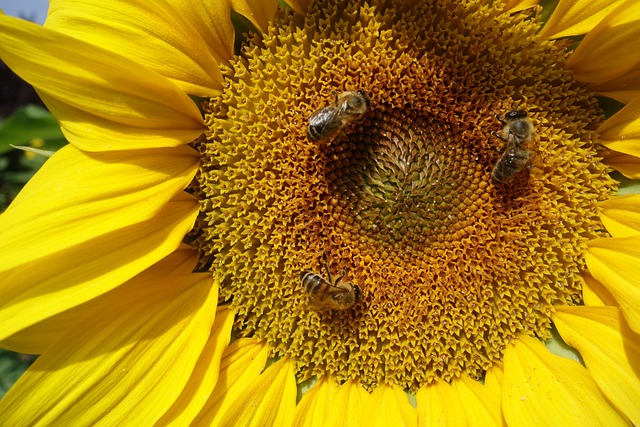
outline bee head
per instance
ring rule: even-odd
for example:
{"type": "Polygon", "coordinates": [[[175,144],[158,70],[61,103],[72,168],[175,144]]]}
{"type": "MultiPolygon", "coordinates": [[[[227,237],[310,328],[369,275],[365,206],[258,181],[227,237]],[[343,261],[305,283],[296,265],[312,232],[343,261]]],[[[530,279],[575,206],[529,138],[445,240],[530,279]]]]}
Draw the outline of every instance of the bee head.
{"type": "Polygon", "coordinates": [[[504,120],[508,122],[518,119],[527,117],[527,112],[524,110],[510,110],[506,114],[505,113],[504,120]]]}
{"type": "Polygon", "coordinates": [[[369,106],[370,107],[371,100],[369,96],[364,90],[360,89],[356,91],[361,97],[364,101],[368,110],[369,106]]]}

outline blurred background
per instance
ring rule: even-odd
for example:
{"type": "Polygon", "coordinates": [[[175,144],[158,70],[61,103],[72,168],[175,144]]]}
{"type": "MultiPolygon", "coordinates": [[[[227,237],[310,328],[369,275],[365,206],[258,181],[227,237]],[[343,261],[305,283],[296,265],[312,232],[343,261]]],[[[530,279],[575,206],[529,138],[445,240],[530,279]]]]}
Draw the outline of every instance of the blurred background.
{"type": "Polygon", "coordinates": [[[8,15],[20,17],[36,23],[42,24],[46,17],[48,6],[48,0],[0,0],[0,9],[2,9],[4,13],[8,15]]]}

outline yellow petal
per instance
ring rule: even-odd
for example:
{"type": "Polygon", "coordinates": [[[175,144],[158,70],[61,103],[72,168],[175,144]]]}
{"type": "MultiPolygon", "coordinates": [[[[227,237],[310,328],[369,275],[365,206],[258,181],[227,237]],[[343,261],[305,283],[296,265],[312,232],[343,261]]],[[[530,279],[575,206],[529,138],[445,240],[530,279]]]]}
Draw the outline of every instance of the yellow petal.
{"type": "Polygon", "coordinates": [[[587,368],[607,398],[635,425],[640,425],[640,377],[640,337],[629,329],[622,317],[617,307],[580,307],[556,307],[556,312],[553,316],[553,321],[564,341],[579,351],[587,368]]]}
{"type": "Polygon", "coordinates": [[[198,165],[197,153],[189,147],[170,149],[146,150],[142,152],[120,152],[87,154],[70,145],[58,151],[29,182],[2,216],[3,239],[0,243],[14,248],[2,250],[3,256],[2,271],[55,254],[78,244],[113,231],[156,218],[159,210],[186,187],[196,172],[198,165]]]}
{"type": "Polygon", "coordinates": [[[334,380],[323,376],[308,392],[303,395],[301,400],[297,406],[293,425],[297,427],[309,426],[328,427],[356,427],[361,425],[360,421],[365,401],[369,399],[369,393],[355,381],[350,380],[340,386],[334,380]]]}
{"type": "Polygon", "coordinates": [[[285,358],[266,368],[264,372],[247,386],[233,401],[222,415],[218,425],[223,426],[291,426],[295,409],[297,392],[293,368],[289,359],[285,358]]]}
{"type": "Polygon", "coordinates": [[[302,15],[306,15],[309,5],[310,1],[308,0],[286,0],[285,2],[297,13],[302,15]]]}
{"type": "Polygon", "coordinates": [[[333,405],[337,404],[336,397],[336,393],[339,386],[335,381],[331,380],[324,376],[308,391],[302,397],[296,408],[293,425],[299,427],[322,427],[326,425],[326,419],[333,409],[333,405]]]}
{"type": "Polygon", "coordinates": [[[305,393],[296,408],[296,413],[292,424],[297,427],[316,427],[334,426],[338,427],[360,426],[360,420],[364,403],[368,399],[369,395],[357,382],[350,380],[340,386],[332,379],[323,376],[309,391],[305,393]]]}
{"type": "Polygon", "coordinates": [[[503,412],[508,425],[535,426],[545,425],[568,426],[603,425],[610,426],[626,425],[624,419],[611,407],[586,369],[577,362],[552,354],[541,342],[522,334],[518,339],[508,345],[504,355],[504,375],[502,401],[503,412]]]}
{"type": "Polygon", "coordinates": [[[539,4],[539,0],[506,0],[504,10],[511,12],[516,12],[530,8],[539,4]]]}
{"type": "Polygon", "coordinates": [[[222,88],[222,77],[218,63],[229,60],[233,55],[234,29],[230,21],[230,8],[226,0],[206,3],[200,1],[150,2],[142,0],[111,0],[107,2],[98,2],[87,0],[52,0],[44,27],[63,32],[120,55],[151,69],[173,81],[185,92],[204,97],[216,96],[222,88]]]}
{"type": "Polygon", "coordinates": [[[334,380],[323,376],[309,391],[304,394],[296,409],[293,425],[297,427],[329,427],[333,426],[337,427],[360,426],[360,420],[364,403],[370,397],[365,390],[355,382],[351,380],[342,385],[338,385],[334,380]]]}
{"type": "Polygon", "coordinates": [[[588,244],[588,250],[585,254],[585,259],[591,274],[610,291],[623,311],[625,317],[634,331],[640,332],[640,235],[626,238],[612,238],[592,240],[588,244]]]}
{"type": "Polygon", "coordinates": [[[220,363],[223,352],[229,343],[235,312],[227,306],[220,306],[217,311],[208,342],[204,348],[187,384],[179,398],[156,424],[165,426],[170,425],[181,426],[188,425],[199,413],[211,394],[218,380],[220,363]]]}
{"type": "MultiPolygon", "coordinates": [[[[0,403],[0,411],[4,425],[97,425],[152,425],[174,402],[187,382],[208,338],[217,302],[217,287],[213,286],[210,274],[196,274],[190,273],[162,275],[167,268],[152,268],[124,285],[121,292],[112,294],[111,304],[102,306],[70,330],[30,367],[0,403]]],[[[162,263],[173,261],[170,257],[162,263]]]]}
{"type": "Polygon", "coordinates": [[[600,135],[600,140],[607,148],[637,157],[640,157],[640,98],[636,98],[630,103],[624,107],[614,115],[608,119],[599,127],[597,131],[600,135]]]}
{"type": "Polygon", "coordinates": [[[4,338],[28,326],[94,298],[116,287],[176,249],[185,235],[192,227],[198,212],[197,200],[181,191],[194,174],[198,163],[190,148],[147,150],[144,156],[123,152],[88,155],[68,145],[56,153],[43,167],[0,218],[3,237],[0,241],[0,251],[3,255],[0,273],[0,321],[3,326],[0,337],[4,338]]]}
{"type": "Polygon", "coordinates": [[[449,384],[443,381],[437,381],[435,384],[421,387],[416,394],[418,418],[418,425],[425,426],[464,426],[468,425],[468,421],[466,417],[464,408],[454,388],[449,384]]]}
{"type": "Polygon", "coordinates": [[[348,427],[356,427],[361,425],[360,422],[364,408],[365,403],[369,398],[369,394],[357,381],[349,380],[337,389],[333,408],[329,408],[330,410],[325,426],[348,427]]]}
{"type": "MultiPolygon", "coordinates": [[[[82,319],[90,315],[95,310],[100,310],[112,303],[114,299],[125,298],[128,291],[120,286],[105,294],[73,307],[24,329],[2,341],[3,347],[13,351],[25,354],[42,354],[53,344],[57,341],[82,319]],[[114,293],[122,297],[112,296],[114,293]]],[[[153,266],[154,272],[158,272],[161,268],[165,268],[164,276],[175,274],[186,274],[194,271],[200,255],[184,244],[179,249],[170,255],[171,263],[163,261],[153,266]]]]}
{"type": "Polygon", "coordinates": [[[264,33],[266,31],[269,21],[273,19],[279,2],[272,0],[231,0],[232,8],[237,12],[244,16],[264,33]]]}
{"type": "Polygon", "coordinates": [[[501,362],[495,362],[494,366],[487,370],[485,376],[484,385],[488,392],[495,396],[500,396],[501,394],[503,378],[503,368],[501,362]]]}
{"type": "Polygon", "coordinates": [[[633,69],[628,71],[623,75],[610,80],[595,84],[590,85],[590,89],[598,94],[612,98],[622,103],[627,104],[631,102],[634,99],[640,96],[640,67],[636,67],[633,69]]]}
{"type": "Polygon", "coordinates": [[[373,392],[368,398],[364,405],[363,414],[361,421],[361,425],[370,427],[405,426],[417,426],[417,411],[410,405],[407,394],[401,388],[396,385],[386,385],[382,384],[377,386],[373,392]]]}
{"type": "Polygon", "coordinates": [[[584,304],[588,306],[616,306],[617,302],[611,293],[600,283],[587,273],[583,273],[583,277],[584,281],[582,285],[583,297],[584,304]]]}
{"type": "Polygon", "coordinates": [[[483,426],[499,426],[504,425],[501,412],[500,397],[494,390],[483,385],[481,383],[466,376],[464,376],[459,379],[452,382],[452,385],[465,410],[466,416],[470,426],[483,426]]]}
{"type": "Polygon", "coordinates": [[[567,68],[574,71],[576,77],[580,80],[595,83],[601,83],[615,78],[624,76],[626,72],[631,72],[640,65],[638,54],[640,50],[640,3],[635,0],[624,0],[617,4],[616,8],[611,12],[587,34],[567,61],[567,68]]]}
{"type": "Polygon", "coordinates": [[[0,321],[3,325],[0,337],[9,336],[36,323],[105,293],[176,248],[180,240],[192,226],[197,214],[197,202],[191,197],[185,196],[169,203],[158,212],[158,218],[102,236],[72,248],[68,251],[55,254],[16,268],[7,273],[0,294],[5,297],[0,308],[0,321]],[[49,276],[48,272],[54,272],[55,276],[49,276]]]}
{"type": "MultiPolygon", "coordinates": [[[[200,0],[165,0],[165,2],[172,5],[173,9],[185,17],[188,25],[192,26],[194,31],[201,36],[205,44],[204,49],[198,45],[189,49],[189,56],[196,56],[203,55],[203,52],[208,52],[220,63],[228,62],[234,56],[234,50],[235,30],[231,21],[231,17],[230,0],[218,0],[214,2],[204,2],[200,0]]],[[[144,0],[139,0],[141,4],[145,4],[144,0]]],[[[163,36],[162,32],[159,36],[163,36]]],[[[128,0],[121,0],[125,2],[128,0]]]]}
{"type": "Polygon", "coordinates": [[[257,380],[265,366],[269,350],[269,346],[254,339],[242,338],[231,343],[223,352],[218,380],[210,397],[194,422],[194,425],[208,425],[217,426],[223,414],[227,412],[231,404],[237,399],[247,397],[244,393],[248,386],[257,380]]]}
{"type": "Polygon", "coordinates": [[[626,196],[613,197],[600,204],[601,213],[600,217],[608,232],[614,237],[626,237],[640,234],[640,195],[630,195],[626,196]]]}
{"type": "Polygon", "coordinates": [[[35,87],[49,109],[59,121],[64,135],[72,144],[89,151],[134,149],[139,148],[173,147],[188,143],[199,136],[205,128],[200,112],[191,99],[174,84],[162,76],[131,60],[80,39],[24,21],[6,16],[0,16],[0,58],[22,78],[35,87]]]}
{"type": "Polygon", "coordinates": [[[616,1],[606,0],[560,0],[551,16],[540,32],[541,36],[548,39],[579,35],[588,33],[593,28],[620,3],[620,0],[616,1]]]}
{"type": "Polygon", "coordinates": [[[633,179],[640,179],[640,158],[626,154],[613,151],[610,151],[604,155],[604,162],[627,177],[633,179]]]}

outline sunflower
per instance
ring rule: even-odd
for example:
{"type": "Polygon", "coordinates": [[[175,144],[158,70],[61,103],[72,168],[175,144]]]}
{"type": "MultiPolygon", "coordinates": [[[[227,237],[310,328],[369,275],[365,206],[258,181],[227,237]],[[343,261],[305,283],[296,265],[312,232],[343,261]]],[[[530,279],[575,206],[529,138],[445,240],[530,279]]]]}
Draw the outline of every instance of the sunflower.
{"type": "Polygon", "coordinates": [[[640,178],[640,33],[640,7],[636,1],[559,1],[550,17],[533,1],[290,1],[146,2],[52,1],[44,27],[0,15],[0,58],[35,88],[59,122],[70,144],[51,157],[1,217],[0,315],[2,345],[10,350],[41,355],[0,402],[0,417],[6,425],[56,424],[293,425],[501,425],[565,424],[640,425],[640,196],[621,192],[612,176],[640,178]],[[338,124],[335,132],[308,138],[309,117],[319,111],[338,124]],[[351,302],[328,311],[312,302],[346,290],[355,293],[351,302]],[[360,96],[367,101],[361,115],[343,116],[339,103],[360,96]],[[495,179],[493,170],[510,156],[521,159],[508,179],[495,179]],[[530,123],[532,132],[517,140],[513,119],[530,123]],[[606,119],[600,104],[617,104],[618,111],[606,119]],[[317,281],[304,287],[301,277],[317,281]]]}

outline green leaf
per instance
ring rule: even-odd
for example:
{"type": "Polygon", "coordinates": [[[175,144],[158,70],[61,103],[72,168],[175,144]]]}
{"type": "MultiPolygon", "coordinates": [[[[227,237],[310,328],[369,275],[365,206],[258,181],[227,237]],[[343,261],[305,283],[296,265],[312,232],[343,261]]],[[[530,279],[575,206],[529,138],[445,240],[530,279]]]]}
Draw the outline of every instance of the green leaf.
{"type": "Polygon", "coordinates": [[[29,145],[30,141],[37,139],[43,139],[48,149],[56,149],[61,147],[65,142],[63,135],[56,120],[47,110],[35,105],[28,105],[17,111],[0,123],[0,154],[14,149],[9,144],[18,145],[29,145]]]}
{"type": "Polygon", "coordinates": [[[0,399],[24,372],[35,359],[35,356],[20,355],[20,354],[11,352],[0,348],[0,399]]]}
{"type": "Polygon", "coordinates": [[[547,348],[550,352],[559,356],[574,360],[584,365],[584,362],[580,354],[577,350],[565,343],[554,325],[553,324],[551,330],[552,338],[544,342],[547,348]]]}
{"type": "Polygon", "coordinates": [[[634,180],[627,178],[618,172],[613,172],[611,175],[613,179],[614,179],[620,183],[616,195],[621,196],[636,194],[640,194],[640,180],[634,180]]]}
{"type": "Polygon", "coordinates": [[[260,32],[247,18],[233,10],[231,12],[231,21],[234,27],[235,31],[235,35],[234,50],[236,53],[240,53],[242,46],[247,42],[247,36],[251,33],[255,34],[259,34],[260,32]]]}

